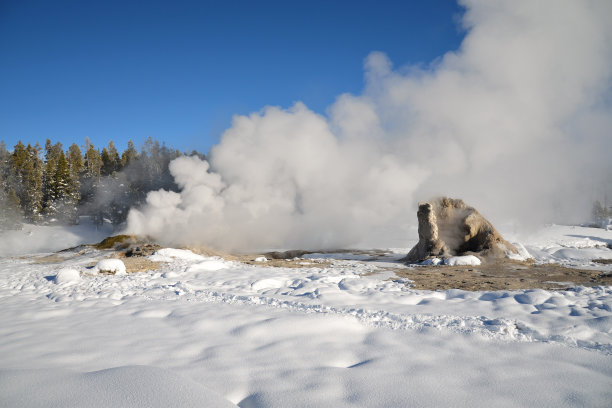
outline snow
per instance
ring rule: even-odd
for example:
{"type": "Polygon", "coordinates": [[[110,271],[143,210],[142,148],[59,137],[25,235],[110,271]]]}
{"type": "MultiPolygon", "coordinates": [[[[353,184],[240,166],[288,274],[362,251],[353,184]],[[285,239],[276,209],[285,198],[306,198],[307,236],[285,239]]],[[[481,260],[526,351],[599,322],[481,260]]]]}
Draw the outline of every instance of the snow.
{"type": "Polygon", "coordinates": [[[23,407],[44,406],[63,406],[98,407],[129,406],[157,407],[164,408],[173,406],[180,407],[237,407],[234,404],[212,391],[189,379],[167,370],[145,366],[123,366],[93,372],[81,373],[55,369],[35,370],[0,370],[0,391],[5,406],[23,407]]]}
{"type": "Polygon", "coordinates": [[[421,262],[420,265],[433,265],[433,266],[441,264],[443,262],[441,259],[437,258],[430,258],[432,259],[427,259],[421,262]]]}
{"type": "Polygon", "coordinates": [[[78,270],[71,268],[63,268],[58,271],[56,277],[55,275],[54,281],[56,284],[67,283],[75,283],[81,281],[80,273],[78,270]]]}
{"type": "MultiPolygon", "coordinates": [[[[328,258],[328,263],[294,268],[269,267],[265,263],[249,265],[167,248],[155,254],[168,258],[159,270],[121,276],[85,274],[74,284],[55,284],[61,267],[79,271],[109,255],[96,249],[66,258],[60,263],[33,262],[34,258],[0,258],[0,406],[194,406],[286,407],[325,406],[343,407],[406,406],[534,406],[549,407],[608,406],[612,393],[612,287],[577,287],[562,291],[530,290],[485,292],[414,290],[387,267],[391,261],[328,258]]],[[[586,267],[609,270],[612,265],[593,265],[586,253],[611,257],[612,250],[598,244],[612,239],[611,231],[552,226],[520,242],[542,263],[551,257],[586,267]]]]}
{"type": "Polygon", "coordinates": [[[267,258],[264,256],[259,256],[261,257],[257,257],[253,260],[256,262],[267,262],[267,258]]]}
{"type": "Polygon", "coordinates": [[[57,251],[87,243],[95,243],[100,241],[108,236],[112,233],[112,227],[106,224],[98,228],[91,223],[86,217],[81,217],[79,225],[73,226],[40,226],[28,224],[24,224],[22,230],[0,230],[0,256],[10,256],[57,251]]]}
{"type": "Polygon", "coordinates": [[[450,257],[444,260],[444,265],[448,265],[452,266],[461,265],[476,266],[481,264],[480,259],[473,255],[468,255],[464,256],[456,256],[450,257]]]}
{"type": "Polygon", "coordinates": [[[101,259],[90,272],[96,274],[101,272],[112,273],[116,275],[126,275],[126,267],[124,263],[119,259],[101,259]]]}
{"type": "Polygon", "coordinates": [[[196,254],[189,250],[169,248],[165,248],[157,251],[149,257],[150,260],[156,262],[171,262],[175,260],[196,261],[204,260],[206,257],[196,254]]]}
{"type": "Polygon", "coordinates": [[[226,262],[219,260],[213,259],[209,259],[192,265],[186,270],[189,272],[215,271],[228,268],[230,264],[226,262]]]}
{"type": "Polygon", "coordinates": [[[518,251],[518,253],[515,253],[511,251],[506,251],[506,256],[510,259],[520,261],[524,261],[531,258],[531,256],[527,249],[525,248],[523,244],[519,242],[512,243],[518,251]]]}
{"type": "Polygon", "coordinates": [[[594,259],[612,259],[612,252],[608,247],[612,242],[612,232],[604,229],[561,225],[551,225],[546,228],[542,228],[524,236],[514,236],[512,240],[522,242],[526,251],[539,263],[558,263],[570,267],[586,267],[594,269],[602,269],[602,267],[591,262],[594,259]]]}

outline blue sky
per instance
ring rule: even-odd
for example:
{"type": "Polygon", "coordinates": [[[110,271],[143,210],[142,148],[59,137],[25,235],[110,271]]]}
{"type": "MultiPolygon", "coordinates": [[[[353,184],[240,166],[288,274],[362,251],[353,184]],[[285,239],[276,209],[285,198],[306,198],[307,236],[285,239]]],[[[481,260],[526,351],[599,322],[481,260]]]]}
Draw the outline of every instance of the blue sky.
{"type": "Polygon", "coordinates": [[[68,145],[75,142],[81,145],[88,136],[99,149],[112,139],[121,150],[130,138],[139,146],[148,135],[184,152],[196,149],[206,153],[230,124],[232,115],[258,111],[266,105],[288,107],[298,100],[320,114],[343,92],[360,93],[363,85],[363,60],[372,51],[381,51],[387,54],[396,66],[428,63],[448,51],[457,49],[463,36],[457,19],[462,10],[454,1],[311,1],[298,3],[279,1],[232,1],[218,2],[196,1],[43,1],[3,0],[0,4],[0,136],[10,149],[19,140],[44,144],[46,138],[68,145]]]}

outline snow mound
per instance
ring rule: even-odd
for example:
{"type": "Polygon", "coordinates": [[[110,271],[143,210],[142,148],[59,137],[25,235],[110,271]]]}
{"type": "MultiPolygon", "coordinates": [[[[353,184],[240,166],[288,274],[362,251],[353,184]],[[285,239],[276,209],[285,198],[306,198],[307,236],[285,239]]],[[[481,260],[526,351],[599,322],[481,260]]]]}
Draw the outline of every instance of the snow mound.
{"type": "Polygon", "coordinates": [[[444,265],[455,266],[477,266],[481,264],[480,259],[473,255],[468,255],[464,256],[456,256],[448,258],[444,260],[444,265]]]}
{"type": "Polygon", "coordinates": [[[124,263],[119,259],[103,259],[98,262],[93,269],[92,272],[97,274],[101,272],[112,273],[116,275],[126,275],[126,268],[124,263]]]}
{"type": "Polygon", "coordinates": [[[78,270],[71,268],[61,268],[57,273],[54,279],[54,283],[58,284],[65,283],[75,283],[81,281],[80,273],[78,270]]]}
{"type": "Polygon", "coordinates": [[[187,272],[215,271],[228,268],[230,266],[225,262],[220,260],[212,259],[210,260],[206,260],[202,262],[192,265],[187,269],[187,272]]]}
{"type": "Polygon", "coordinates": [[[256,258],[253,260],[256,262],[267,262],[267,258],[265,256],[261,256],[256,258]]]}
{"type": "Polygon", "coordinates": [[[174,260],[195,261],[201,261],[206,259],[205,257],[200,255],[196,254],[189,250],[170,248],[164,248],[157,251],[152,255],[147,258],[150,260],[156,262],[173,262],[174,260]]]}
{"type": "Polygon", "coordinates": [[[443,261],[439,258],[430,258],[432,259],[427,259],[419,263],[421,265],[425,265],[429,266],[431,265],[435,266],[441,264],[443,261]]]}
{"type": "Polygon", "coordinates": [[[237,407],[222,396],[190,379],[181,376],[168,370],[147,366],[124,366],[99,371],[84,373],[76,373],[65,370],[0,370],[0,392],[4,406],[22,406],[33,407],[37,406],[92,407],[209,407],[237,407]]]}
{"type": "Polygon", "coordinates": [[[254,291],[259,291],[267,289],[281,288],[286,285],[286,280],[273,278],[264,279],[258,280],[252,283],[251,286],[254,291]]]}

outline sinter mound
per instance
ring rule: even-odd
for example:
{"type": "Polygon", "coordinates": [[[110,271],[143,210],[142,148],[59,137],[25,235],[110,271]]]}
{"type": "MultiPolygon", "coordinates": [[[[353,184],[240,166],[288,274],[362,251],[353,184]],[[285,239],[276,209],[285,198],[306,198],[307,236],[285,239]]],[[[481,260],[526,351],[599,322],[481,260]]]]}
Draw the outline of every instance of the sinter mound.
{"type": "Polygon", "coordinates": [[[481,258],[504,258],[508,252],[518,254],[517,249],[503,238],[490,222],[483,217],[476,209],[465,204],[463,200],[443,197],[420,204],[417,212],[419,241],[403,260],[409,263],[416,263],[432,258],[445,258],[458,255],[471,254],[477,255],[481,258]]]}

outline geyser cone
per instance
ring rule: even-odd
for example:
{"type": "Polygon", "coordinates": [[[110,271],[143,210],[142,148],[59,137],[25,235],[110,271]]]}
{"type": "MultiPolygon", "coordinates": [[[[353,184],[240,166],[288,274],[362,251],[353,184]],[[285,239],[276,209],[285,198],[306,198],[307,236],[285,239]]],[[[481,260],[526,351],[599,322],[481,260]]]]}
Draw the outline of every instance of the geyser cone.
{"type": "Polygon", "coordinates": [[[417,214],[418,222],[419,241],[408,254],[404,260],[411,263],[419,262],[429,258],[438,257],[447,257],[468,254],[476,254],[484,258],[499,258],[504,257],[509,253],[518,254],[518,250],[513,245],[506,241],[490,222],[483,217],[476,209],[465,204],[464,200],[442,197],[420,204],[417,214]]]}

